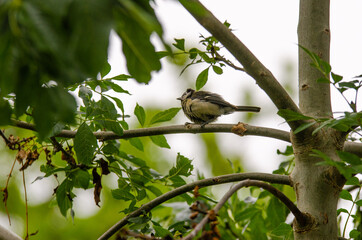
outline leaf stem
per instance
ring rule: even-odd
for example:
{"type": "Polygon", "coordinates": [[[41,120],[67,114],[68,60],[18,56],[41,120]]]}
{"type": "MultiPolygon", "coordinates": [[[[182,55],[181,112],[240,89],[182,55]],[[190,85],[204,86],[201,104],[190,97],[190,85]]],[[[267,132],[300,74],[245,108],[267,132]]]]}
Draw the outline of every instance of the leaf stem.
{"type": "Polygon", "coordinates": [[[348,212],[348,216],[346,220],[345,225],[344,227],[342,236],[345,237],[345,233],[348,222],[350,217],[352,213],[352,211],[354,207],[355,203],[359,197],[360,193],[362,187],[360,187],[358,192],[355,198],[355,199],[352,204],[350,211],[348,212]]]}

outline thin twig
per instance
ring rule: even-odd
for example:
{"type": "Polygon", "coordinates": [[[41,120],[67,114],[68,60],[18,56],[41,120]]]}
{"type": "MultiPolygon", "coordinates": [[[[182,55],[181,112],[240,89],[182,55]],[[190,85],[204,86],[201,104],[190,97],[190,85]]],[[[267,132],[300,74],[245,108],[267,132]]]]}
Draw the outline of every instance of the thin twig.
{"type": "Polygon", "coordinates": [[[244,187],[255,186],[262,188],[270,192],[282,202],[284,203],[287,208],[291,211],[296,218],[298,222],[301,226],[305,225],[307,221],[306,215],[301,212],[289,198],[285,196],[282,192],[277,189],[269,184],[259,181],[247,179],[233,186],[220,200],[216,205],[213,210],[208,213],[193,230],[191,233],[181,240],[190,240],[193,238],[202,230],[209,220],[210,214],[216,215],[222,207],[226,202],[235,192],[244,187]]]}
{"type": "Polygon", "coordinates": [[[16,157],[13,162],[12,166],[10,170],[10,172],[7,178],[5,186],[3,191],[4,191],[5,196],[6,194],[4,201],[5,209],[8,217],[9,225],[11,225],[11,220],[9,212],[7,206],[8,190],[7,191],[9,183],[16,161],[16,157]]]}
{"type": "Polygon", "coordinates": [[[224,175],[216,177],[199,180],[182,186],[168,192],[158,197],[143,205],[139,208],[128,215],[114,225],[98,238],[98,240],[102,240],[109,239],[111,236],[128,223],[128,219],[139,216],[146,213],[150,211],[155,207],[159,205],[168,200],[180,195],[193,190],[197,186],[201,188],[204,187],[239,181],[247,179],[254,179],[267,182],[287,185],[291,186],[291,183],[289,177],[285,175],[272,174],[262,173],[239,173],[235,174],[224,175]]]}
{"type": "Polygon", "coordinates": [[[141,239],[146,240],[161,240],[161,238],[150,236],[149,236],[142,234],[134,232],[127,230],[122,230],[122,234],[126,236],[130,236],[132,237],[141,239]]]}
{"type": "MultiPolygon", "coordinates": [[[[26,235],[25,240],[28,240],[29,238],[29,226],[28,209],[28,204],[27,193],[26,184],[25,175],[25,171],[22,171],[22,176],[24,192],[25,208],[25,213],[26,229],[26,235]]],[[[23,162],[23,158],[21,161],[22,168],[24,166],[23,162]]]]}
{"type": "Polygon", "coordinates": [[[0,134],[1,136],[4,140],[6,144],[6,145],[10,144],[10,141],[9,140],[5,135],[3,131],[4,130],[0,130],[0,134]]]}
{"type": "Polygon", "coordinates": [[[245,72],[245,69],[237,66],[233,64],[230,60],[228,60],[222,56],[216,51],[212,52],[217,56],[213,59],[220,61],[224,62],[224,63],[233,68],[236,70],[242,71],[245,72]]]}

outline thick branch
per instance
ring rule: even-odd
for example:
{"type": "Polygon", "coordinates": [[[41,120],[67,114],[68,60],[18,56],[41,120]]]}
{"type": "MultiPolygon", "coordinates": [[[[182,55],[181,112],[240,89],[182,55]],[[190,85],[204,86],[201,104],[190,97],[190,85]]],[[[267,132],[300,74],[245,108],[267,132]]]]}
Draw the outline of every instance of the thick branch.
{"type": "Polygon", "coordinates": [[[100,240],[104,240],[109,238],[120,229],[128,223],[128,219],[141,215],[150,211],[155,207],[166,201],[184,193],[188,192],[192,190],[197,186],[201,188],[207,186],[216,185],[233,182],[240,181],[248,179],[252,179],[274,183],[289,185],[291,185],[291,183],[288,176],[284,175],[271,174],[261,173],[240,173],[236,174],[232,174],[215,177],[196,181],[177,188],[158,197],[143,205],[139,208],[125,217],[113,226],[97,239],[100,240]]]}
{"type": "MultiPolygon", "coordinates": [[[[263,89],[273,102],[278,109],[289,109],[296,112],[300,112],[299,109],[285,90],[271,73],[252,53],[236,36],[207,9],[197,0],[178,0],[190,14],[208,31],[225,46],[225,47],[239,62],[243,66],[246,73],[253,77],[258,85],[263,89]]],[[[298,122],[288,122],[292,129],[295,129],[300,123],[298,122]]]]}
{"type": "Polygon", "coordinates": [[[233,186],[220,200],[216,205],[213,210],[208,212],[202,220],[198,224],[189,235],[182,239],[185,240],[190,240],[194,238],[203,228],[209,220],[211,214],[216,215],[222,207],[233,194],[240,189],[244,187],[256,186],[264,189],[270,192],[282,202],[292,212],[296,219],[299,225],[303,226],[306,224],[308,217],[300,211],[294,203],[285,195],[280,191],[274,187],[264,182],[253,180],[247,179],[233,186]]]}

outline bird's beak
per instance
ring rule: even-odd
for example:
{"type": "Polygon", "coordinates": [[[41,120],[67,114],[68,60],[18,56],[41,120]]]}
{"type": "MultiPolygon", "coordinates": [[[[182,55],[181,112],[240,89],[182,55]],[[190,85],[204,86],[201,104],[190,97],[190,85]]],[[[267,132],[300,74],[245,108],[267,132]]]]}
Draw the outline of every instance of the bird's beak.
{"type": "Polygon", "coordinates": [[[181,97],[177,97],[179,98],[175,98],[178,100],[182,100],[181,97]]]}

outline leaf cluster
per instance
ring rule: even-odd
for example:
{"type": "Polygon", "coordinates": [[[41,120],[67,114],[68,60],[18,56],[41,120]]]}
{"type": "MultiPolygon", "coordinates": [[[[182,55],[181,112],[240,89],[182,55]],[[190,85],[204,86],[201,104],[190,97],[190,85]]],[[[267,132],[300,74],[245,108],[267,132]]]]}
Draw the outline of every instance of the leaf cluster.
{"type": "MultiPolygon", "coordinates": [[[[195,85],[197,91],[200,89],[207,83],[209,74],[209,70],[211,67],[216,75],[220,75],[224,72],[222,68],[228,65],[240,70],[242,69],[235,66],[228,60],[223,57],[218,53],[222,48],[219,42],[215,37],[211,36],[207,37],[200,35],[201,41],[200,39],[201,46],[202,44],[205,50],[201,50],[197,48],[192,48],[186,51],[185,43],[185,39],[175,39],[175,43],[172,44],[175,48],[181,52],[181,54],[187,54],[191,62],[186,65],[183,69],[180,74],[181,74],[189,67],[201,63],[205,63],[209,65],[208,67],[201,71],[197,77],[195,85]]],[[[223,23],[228,27],[231,25],[227,22],[223,23]]],[[[165,52],[161,52],[162,56],[166,56],[165,52]]]]}
{"type": "Polygon", "coordinates": [[[295,134],[299,133],[313,126],[318,126],[313,129],[312,134],[313,135],[315,134],[323,128],[332,128],[342,132],[349,132],[353,131],[353,132],[357,133],[361,130],[362,122],[362,112],[344,112],[344,116],[336,118],[328,119],[330,118],[316,118],[304,115],[293,111],[288,109],[282,109],[278,111],[278,115],[279,115],[289,122],[292,121],[304,120],[308,120],[307,122],[303,123],[292,132],[295,134]]]}
{"type": "MultiPolygon", "coordinates": [[[[148,83],[151,77],[151,72],[160,70],[161,66],[160,61],[154,47],[150,41],[151,34],[156,33],[163,43],[162,37],[163,31],[149,2],[139,0],[135,1],[127,0],[122,1],[110,0],[101,1],[95,0],[86,1],[80,0],[58,1],[54,0],[44,1],[35,0],[27,1],[10,1],[6,0],[0,2],[0,18],[4,20],[0,25],[1,32],[0,47],[0,68],[2,73],[0,77],[0,109],[2,113],[0,119],[0,125],[10,124],[10,117],[18,118],[26,114],[35,125],[40,137],[47,137],[51,135],[51,129],[58,123],[69,124],[74,123],[77,104],[73,95],[68,91],[72,86],[76,87],[88,79],[97,79],[98,74],[110,67],[107,61],[110,35],[112,30],[122,39],[123,52],[127,61],[128,72],[139,82],[148,83]]],[[[111,82],[103,81],[116,91],[122,92],[122,89],[111,82]]],[[[121,74],[116,80],[124,80],[121,74]]],[[[170,48],[164,43],[165,49],[170,48]]]]}

